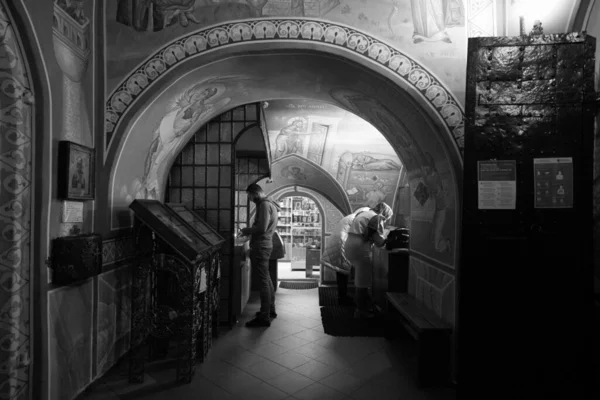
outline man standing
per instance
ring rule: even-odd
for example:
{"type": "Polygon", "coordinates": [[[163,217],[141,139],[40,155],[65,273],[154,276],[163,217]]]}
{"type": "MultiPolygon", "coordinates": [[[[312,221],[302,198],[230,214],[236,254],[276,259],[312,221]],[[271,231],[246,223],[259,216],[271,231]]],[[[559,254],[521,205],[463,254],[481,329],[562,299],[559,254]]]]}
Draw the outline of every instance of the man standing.
{"type": "Polygon", "coordinates": [[[246,327],[268,327],[271,323],[271,319],[277,317],[275,310],[275,293],[274,286],[269,273],[269,261],[273,248],[273,235],[277,228],[279,207],[276,203],[267,198],[261,186],[257,184],[250,184],[246,190],[249,200],[256,204],[256,211],[254,224],[250,227],[241,229],[242,234],[247,235],[251,235],[250,242],[250,259],[252,268],[256,268],[260,281],[260,288],[261,308],[256,317],[250,321],[246,323],[246,327]]]}

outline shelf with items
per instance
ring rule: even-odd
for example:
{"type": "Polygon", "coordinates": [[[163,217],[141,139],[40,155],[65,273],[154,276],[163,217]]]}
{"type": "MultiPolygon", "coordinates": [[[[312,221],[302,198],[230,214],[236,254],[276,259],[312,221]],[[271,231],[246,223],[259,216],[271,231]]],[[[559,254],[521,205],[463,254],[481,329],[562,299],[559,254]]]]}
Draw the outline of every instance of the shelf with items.
{"type": "Polygon", "coordinates": [[[322,231],[322,217],[315,203],[311,200],[307,198],[294,196],[282,199],[278,202],[281,209],[279,213],[277,232],[278,231],[286,247],[286,258],[280,261],[291,261],[293,270],[294,267],[304,269],[305,265],[306,249],[313,245],[321,247],[322,231]]]}

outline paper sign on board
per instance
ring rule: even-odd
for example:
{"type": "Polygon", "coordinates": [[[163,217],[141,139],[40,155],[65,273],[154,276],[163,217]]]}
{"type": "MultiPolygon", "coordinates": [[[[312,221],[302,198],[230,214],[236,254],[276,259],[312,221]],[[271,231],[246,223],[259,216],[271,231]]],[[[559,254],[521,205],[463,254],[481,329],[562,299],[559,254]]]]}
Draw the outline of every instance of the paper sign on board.
{"type": "Polygon", "coordinates": [[[479,161],[478,164],[478,209],[486,209],[507,210],[516,208],[516,161],[512,160],[490,160],[488,161],[479,161]]]}
{"type": "Polygon", "coordinates": [[[563,158],[540,158],[534,159],[534,172],[535,198],[534,202],[535,208],[573,208],[573,164],[572,157],[565,157],[563,158]]]}
{"type": "Polygon", "coordinates": [[[79,223],[83,222],[83,211],[84,207],[83,202],[68,201],[64,201],[62,207],[62,223],[79,223]]]}

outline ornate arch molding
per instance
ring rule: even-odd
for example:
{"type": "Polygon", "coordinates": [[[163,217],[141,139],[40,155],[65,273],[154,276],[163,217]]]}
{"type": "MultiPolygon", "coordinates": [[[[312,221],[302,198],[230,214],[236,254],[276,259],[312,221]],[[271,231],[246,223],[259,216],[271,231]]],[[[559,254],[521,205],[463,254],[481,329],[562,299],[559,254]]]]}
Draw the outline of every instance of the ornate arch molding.
{"type": "Polygon", "coordinates": [[[304,187],[322,195],[341,211],[345,216],[353,211],[352,210],[348,196],[339,182],[323,168],[315,163],[305,158],[295,154],[291,154],[280,158],[273,162],[271,168],[271,173],[280,172],[280,166],[292,165],[311,169],[317,174],[308,181],[301,181],[285,183],[284,185],[275,187],[269,185],[265,187],[266,191],[271,191],[274,193],[282,187],[304,187]],[[323,182],[323,185],[318,186],[310,183],[312,181],[323,182]]]}
{"type": "Polygon", "coordinates": [[[157,82],[166,77],[172,68],[213,49],[235,46],[245,42],[292,42],[307,41],[326,46],[334,46],[356,54],[370,62],[375,62],[381,67],[390,71],[412,88],[429,104],[454,140],[461,154],[463,150],[464,122],[464,113],[460,104],[440,80],[413,58],[367,34],[342,24],[302,18],[267,18],[242,20],[201,29],[171,42],[156,52],[127,76],[109,96],[105,106],[105,149],[109,149],[112,145],[114,134],[135,100],[157,82]]]}

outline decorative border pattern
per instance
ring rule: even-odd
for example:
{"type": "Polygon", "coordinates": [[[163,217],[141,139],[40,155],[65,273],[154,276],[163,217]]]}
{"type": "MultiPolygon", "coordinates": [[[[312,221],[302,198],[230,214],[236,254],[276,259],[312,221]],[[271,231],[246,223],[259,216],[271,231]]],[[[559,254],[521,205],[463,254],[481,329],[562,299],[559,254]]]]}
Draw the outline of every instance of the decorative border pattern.
{"type": "Polygon", "coordinates": [[[173,41],[156,52],[130,74],[111,94],[106,102],[105,117],[105,149],[110,148],[114,134],[134,100],[149,88],[175,66],[217,47],[225,47],[251,41],[286,41],[291,42],[310,41],[343,47],[369,60],[375,61],[392,71],[414,88],[426,99],[443,121],[463,154],[464,113],[459,103],[448,89],[423,66],[407,55],[366,34],[347,26],[315,20],[277,18],[279,19],[259,19],[238,21],[202,29],[173,41]]]}
{"type": "Polygon", "coordinates": [[[35,114],[35,101],[19,32],[4,2],[0,2],[0,102],[1,106],[0,121],[0,177],[2,184],[0,199],[2,206],[0,210],[0,342],[0,399],[13,400],[30,398],[32,385],[30,380],[32,348],[31,337],[31,297],[32,271],[31,248],[32,196],[32,142],[33,122],[35,114]]]}
{"type": "Polygon", "coordinates": [[[102,263],[104,268],[113,264],[131,260],[134,256],[134,236],[126,236],[124,237],[120,237],[103,241],[102,250],[102,263]]]}

